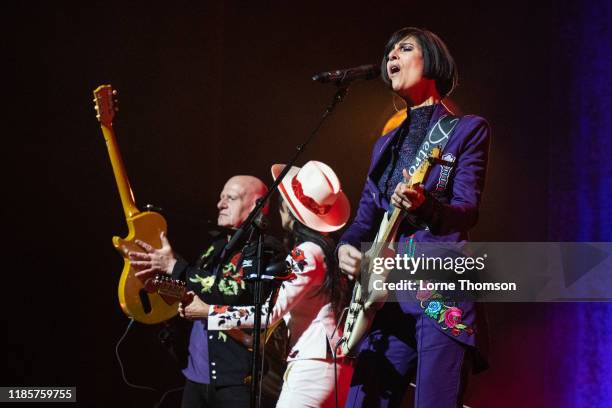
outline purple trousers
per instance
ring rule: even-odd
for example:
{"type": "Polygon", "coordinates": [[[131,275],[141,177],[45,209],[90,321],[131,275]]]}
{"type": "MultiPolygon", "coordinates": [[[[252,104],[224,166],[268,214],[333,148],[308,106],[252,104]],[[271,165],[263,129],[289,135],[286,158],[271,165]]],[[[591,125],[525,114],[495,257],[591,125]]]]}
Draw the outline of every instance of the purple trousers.
{"type": "Polygon", "coordinates": [[[377,314],[370,333],[361,344],[345,408],[364,407],[400,407],[411,381],[416,373],[416,389],[414,403],[414,408],[453,408],[462,406],[462,397],[471,364],[471,347],[444,333],[436,327],[437,322],[423,313],[417,302],[403,303],[387,303],[377,314]]]}

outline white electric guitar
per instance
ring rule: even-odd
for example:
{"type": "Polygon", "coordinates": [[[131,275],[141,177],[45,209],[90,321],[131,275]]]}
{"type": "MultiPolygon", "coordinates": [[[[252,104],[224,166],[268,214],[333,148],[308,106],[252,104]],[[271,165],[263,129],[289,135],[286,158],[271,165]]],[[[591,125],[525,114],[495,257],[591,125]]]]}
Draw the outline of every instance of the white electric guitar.
{"type": "MultiPolygon", "coordinates": [[[[368,333],[377,311],[382,307],[388,296],[388,291],[380,284],[376,284],[376,282],[384,283],[391,271],[386,268],[380,273],[373,273],[373,259],[378,258],[395,257],[394,243],[398,228],[406,216],[406,212],[394,206],[392,210],[388,210],[384,215],[372,246],[366,253],[362,261],[362,276],[355,284],[345,323],[343,335],[338,345],[343,355],[351,357],[355,356],[357,346],[362,338],[368,333]],[[365,287],[361,284],[368,282],[365,287]]],[[[440,160],[440,149],[436,147],[432,151],[431,155],[428,159],[423,161],[409,180],[405,181],[408,186],[412,188],[424,182],[432,163],[440,160]]]]}

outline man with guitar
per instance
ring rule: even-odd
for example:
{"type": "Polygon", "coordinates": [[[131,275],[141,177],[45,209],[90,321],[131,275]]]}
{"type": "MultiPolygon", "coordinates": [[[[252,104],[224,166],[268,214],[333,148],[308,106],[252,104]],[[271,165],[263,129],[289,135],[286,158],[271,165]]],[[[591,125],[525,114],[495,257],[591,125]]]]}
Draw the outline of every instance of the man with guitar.
{"type": "MultiPolygon", "coordinates": [[[[248,407],[250,400],[250,388],[248,381],[251,359],[250,350],[240,340],[248,337],[240,330],[232,336],[220,331],[208,331],[203,320],[198,318],[198,312],[204,301],[210,304],[247,305],[253,302],[252,286],[244,281],[243,261],[255,255],[255,245],[249,245],[224,258],[230,260],[221,265],[221,253],[230,236],[222,233],[203,254],[196,266],[191,266],[176,257],[166,236],[161,234],[162,247],[158,249],[143,241],[135,241],[145,252],[130,252],[129,256],[132,264],[139,271],[135,275],[145,282],[159,274],[170,276],[174,279],[187,280],[193,295],[191,302],[184,302],[180,307],[181,316],[194,322],[189,343],[188,366],[183,370],[186,380],[182,403],[182,408],[224,407],[248,407]]],[[[240,175],[229,178],[220,195],[217,224],[221,227],[236,229],[244,222],[260,197],[266,193],[268,187],[256,177],[240,175]]],[[[267,260],[283,260],[282,246],[273,238],[266,236],[264,255],[267,260]]],[[[263,293],[266,298],[269,293],[263,293]]]]}
{"type": "MultiPolygon", "coordinates": [[[[362,243],[375,242],[383,235],[383,242],[395,241],[398,248],[418,248],[420,242],[458,242],[467,240],[469,231],[477,222],[479,205],[484,185],[488,156],[490,130],[485,119],[472,115],[456,118],[440,101],[453,90],[457,82],[456,65],[445,44],[434,33],[409,26],[394,33],[385,47],[381,70],[384,80],[395,93],[404,99],[408,108],[408,117],[400,126],[382,137],[375,144],[366,182],[355,218],[340,240],[338,251],[339,266],[347,274],[358,279],[362,273],[371,273],[369,254],[364,258],[359,249],[362,243]],[[410,181],[437,146],[441,151],[441,160],[433,161],[428,177],[415,183],[410,181]]],[[[343,347],[357,356],[351,387],[346,407],[396,407],[401,405],[413,371],[416,370],[416,389],[414,406],[418,408],[443,408],[460,407],[467,376],[467,367],[479,368],[478,349],[475,304],[468,302],[447,303],[418,292],[416,298],[392,302],[379,301],[371,308],[362,307],[367,301],[354,301],[350,309],[362,311],[348,317],[343,347]],[[355,327],[365,327],[363,337],[355,339],[346,334],[359,331],[355,327]]]]}

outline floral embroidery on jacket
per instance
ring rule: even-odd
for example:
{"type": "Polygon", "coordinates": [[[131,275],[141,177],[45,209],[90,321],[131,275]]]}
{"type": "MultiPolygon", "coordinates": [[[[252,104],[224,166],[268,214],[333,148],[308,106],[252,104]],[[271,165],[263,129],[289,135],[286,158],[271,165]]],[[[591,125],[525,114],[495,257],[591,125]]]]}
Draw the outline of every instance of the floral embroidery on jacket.
{"type": "Polygon", "coordinates": [[[223,266],[222,273],[222,277],[218,285],[220,292],[226,295],[238,295],[239,290],[245,290],[246,286],[244,280],[244,272],[243,268],[237,269],[237,265],[242,253],[236,253],[228,263],[223,266]]]}
{"type": "Polygon", "coordinates": [[[438,322],[443,330],[450,330],[452,335],[457,336],[463,331],[468,335],[473,335],[474,329],[462,323],[463,310],[455,306],[455,302],[445,301],[442,295],[433,290],[418,290],[415,297],[420,301],[420,305],[424,309],[424,313],[438,322]]]}
{"type": "MultiPolygon", "coordinates": [[[[210,293],[215,281],[215,276],[205,276],[203,277],[197,274],[195,276],[188,279],[194,283],[198,283],[202,286],[201,293],[210,293]]],[[[206,269],[211,259],[211,255],[213,254],[214,250],[214,245],[212,245],[200,256],[199,263],[201,269],[206,269]]]]}
{"type": "Polygon", "coordinates": [[[201,256],[200,258],[201,262],[205,262],[203,264],[204,267],[207,266],[209,260],[214,251],[214,245],[211,245],[201,256]]]}
{"type": "MultiPolygon", "coordinates": [[[[231,306],[223,305],[225,306],[213,305],[212,310],[209,315],[210,316],[220,315],[218,323],[219,327],[224,328],[240,327],[243,323],[252,318],[255,312],[255,306],[231,306]],[[227,324],[228,322],[232,322],[231,324],[227,324]]],[[[262,305],[261,314],[263,320],[267,317],[270,304],[266,303],[262,305]]]]}
{"type": "MultiPolygon", "coordinates": [[[[241,257],[241,253],[236,253],[228,263],[223,266],[221,278],[218,283],[218,287],[220,292],[225,295],[238,295],[239,291],[247,289],[244,280],[244,272],[241,267],[237,272],[237,264],[241,257]]],[[[213,275],[203,277],[197,274],[193,278],[189,278],[191,282],[198,283],[202,286],[201,293],[210,293],[216,281],[216,277],[213,275]]],[[[204,254],[202,257],[203,260],[211,256],[213,247],[211,246],[204,254]]]]}
{"type": "Polygon", "coordinates": [[[199,283],[202,287],[201,292],[204,293],[210,293],[215,281],[215,277],[213,276],[201,277],[202,276],[196,274],[195,277],[190,278],[189,280],[194,283],[199,283]]]}
{"type": "Polygon", "coordinates": [[[308,265],[303,251],[299,248],[295,247],[290,253],[291,257],[291,265],[289,265],[294,272],[303,272],[306,265],[308,265]]]}

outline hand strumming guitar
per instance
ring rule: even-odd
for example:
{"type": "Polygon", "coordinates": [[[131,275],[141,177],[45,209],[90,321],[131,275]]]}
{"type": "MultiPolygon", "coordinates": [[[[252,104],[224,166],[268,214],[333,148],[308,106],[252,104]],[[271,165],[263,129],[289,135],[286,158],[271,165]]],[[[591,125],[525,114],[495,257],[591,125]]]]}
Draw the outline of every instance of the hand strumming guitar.
{"type": "Polygon", "coordinates": [[[187,298],[180,302],[178,310],[180,316],[188,320],[206,319],[208,317],[210,306],[199,298],[194,292],[191,291],[187,293],[187,298]]]}
{"type": "Polygon", "coordinates": [[[349,276],[350,279],[355,279],[359,278],[361,266],[362,253],[358,249],[353,246],[349,244],[344,244],[339,247],[338,251],[338,255],[339,267],[342,272],[349,276]]]}

